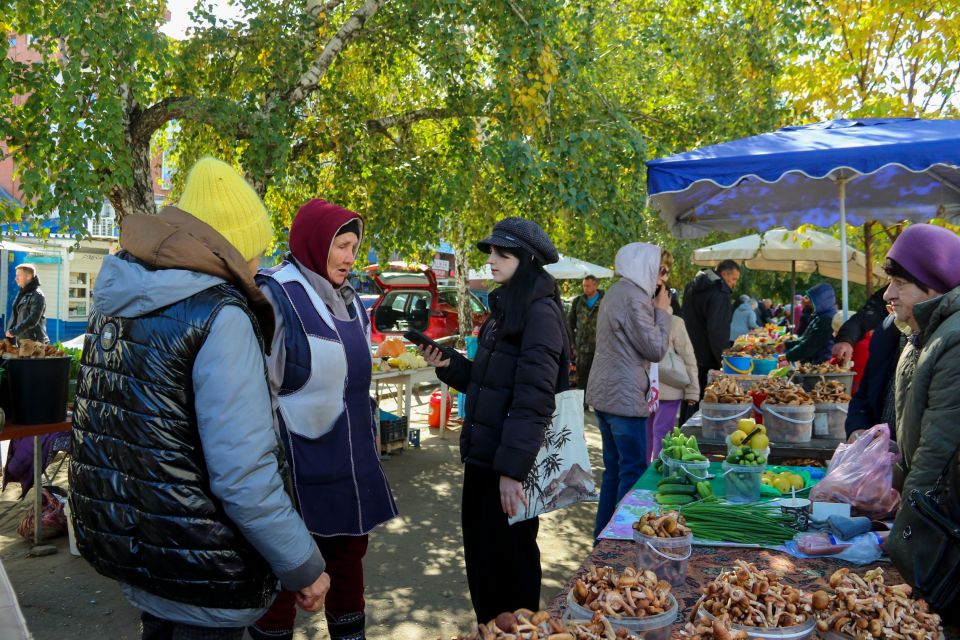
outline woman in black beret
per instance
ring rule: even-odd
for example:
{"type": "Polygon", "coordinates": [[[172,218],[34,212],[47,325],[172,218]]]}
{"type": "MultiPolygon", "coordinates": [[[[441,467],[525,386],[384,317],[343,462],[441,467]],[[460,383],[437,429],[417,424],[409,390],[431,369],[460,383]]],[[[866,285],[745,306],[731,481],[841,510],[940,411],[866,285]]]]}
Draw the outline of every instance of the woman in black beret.
{"type": "Polygon", "coordinates": [[[490,235],[476,245],[487,254],[494,281],[501,286],[490,294],[491,315],[480,331],[478,352],[473,363],[462,356],[450,358],[431,348],[423,349],[425,359],[437,369],[438,377],[453,388],[466,390],[466,415],[460,443],[464,472],[462,504],[462,523],[465,563],[471,598],[478,622],[485,623],[505,611],[540,608],[541,567],[537,536],[539,524],[537,516],[511,525],[507,521],[526,505],[522,483],[532,468],[555,409],[555,394],[568,387],[569,347],[557,283],[542,267],[560,259],[556,249],[546,233],[534,222],[512,216],[497,223],[490,235]]]}

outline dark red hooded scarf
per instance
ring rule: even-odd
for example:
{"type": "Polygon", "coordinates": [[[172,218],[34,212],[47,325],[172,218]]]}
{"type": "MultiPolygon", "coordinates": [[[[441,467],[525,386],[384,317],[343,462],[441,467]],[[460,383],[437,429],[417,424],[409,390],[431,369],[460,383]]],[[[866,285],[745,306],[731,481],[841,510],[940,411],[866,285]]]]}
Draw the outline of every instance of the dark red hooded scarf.
{"type": "Polygon", "coordinates": [[[301,264],[330,282],[330,278],[327,269],[328,255],[334,239],[343,227],[356,220],[360,231],[359,236],[361,243],[363,232],[363,219],[359,214],[320,199],[314,199],[309,201],[298,210],[290,229],[289,244],[292,255],[301,264]]]}

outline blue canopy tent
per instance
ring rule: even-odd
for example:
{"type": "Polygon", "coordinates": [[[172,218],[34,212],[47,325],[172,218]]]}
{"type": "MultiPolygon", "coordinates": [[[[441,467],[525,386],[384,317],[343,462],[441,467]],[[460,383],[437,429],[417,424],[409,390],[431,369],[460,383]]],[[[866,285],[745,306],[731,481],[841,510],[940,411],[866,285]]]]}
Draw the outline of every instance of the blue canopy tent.
{"type": "MultiPolygon", "coordinates": [[[[896,222],[904,220],[925,221],[938,216],[952,221],[960,220],[960,120],[891,119],[836,120],[812,125],[782,128],[778,131],[724,143],[648,162],[649,205],[657,210],[676,237],[695,238],[714,231],[735,232],[748,227],[763,231],[779,225],[794,228],[806,223],[825,228],[841,222],[841,247],[847,247],[846,224],[862,224],[868,221],[896,222]]],[[[844,318],[848,311],[847,260],[843,260],[842,294],[844,318]]]]}

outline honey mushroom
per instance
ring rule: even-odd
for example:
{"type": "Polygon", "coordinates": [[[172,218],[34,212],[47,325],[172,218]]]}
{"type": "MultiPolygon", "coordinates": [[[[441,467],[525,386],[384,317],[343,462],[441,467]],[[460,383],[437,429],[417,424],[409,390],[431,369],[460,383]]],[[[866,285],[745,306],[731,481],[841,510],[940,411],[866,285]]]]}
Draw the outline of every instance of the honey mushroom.
{"type": "Polygon", "coordinates": [[[691,614],[691,622],[696,620],[698,611],[702,608],[718,619],[730,624],[764,628],[785,627],[803,624],[814,612],[812,596],[797,588],[781,583],[779,575],[771,571],[760,571],[753,564],[738,560],[734,570],[721,573],[717,578],[702,589],[704,595],[696,603],[691,614]]]}
{"type": "Polygon", "coordinates": [[[817,611],[817,629],[822,632],[832,631],[849,635],[857,639],[886,638],[913,640],[929,639],[934,640],[943,638],[940,616],[930,611],[926,601],[911,598],[912,588],[908,584],[885,585],[883,568],[871,569],[862,578],[847,568],[842,568],[832,574],[828,582],[835,591],[835,597],[829,598],[825,606],[817,611]]]}

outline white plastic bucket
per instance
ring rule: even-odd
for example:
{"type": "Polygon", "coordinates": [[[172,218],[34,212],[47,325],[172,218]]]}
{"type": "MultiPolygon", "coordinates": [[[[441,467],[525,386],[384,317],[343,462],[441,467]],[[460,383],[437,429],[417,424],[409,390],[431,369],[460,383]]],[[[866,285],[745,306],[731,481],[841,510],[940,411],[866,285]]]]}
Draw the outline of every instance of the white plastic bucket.
{"type": "Polygon", "coordinates": [[[845,424],[848,413],[848,403],[824,403],[815,405],[814,436],[819,437],[841,440],[846,440],[846,435],[845,424]]]}
{"type": "Polygon", "coordinates": [[[655,573],[661,579],[665,580],[674,586],[684,585],[688,570],[688,563],[692,553],[692,533],[686,536],[665,538],[645,535],[635,530],[632,535],[637,546],[637,555],[636,568],[641,571],[649,569],[655,573]]]}
{"type": "Polygon", "coordinates": [[[702,402],[700,406],[702,421],[702,433],[705,440],[722,441],[736,429],[740,419],[752,417],[754,406],[752,402],[737,404],[711,403],[702,402]]]}
{"type": "Polygon", "coordinates": [[[762,405],[764,416],[764,424],[769,440],[774,443],[807,443],[812,439],[815,408],[814,404],[794,406],[764,403],[762,405]]]}
{"type": "MultiPolygon", "coordinates": [[[[672,627],[676,619],[679,607],[676,599],[672,593],[668,595],[670,607],[663,613],[645,617],[625,617],[618,619],[608,616],[607,619],[614,629],[623,628],[640,636],[645,640],[670,640],[672,627]]],[[[563,617],[563,621],[588,621],[592,619],[594,612],[578,604],[574,598],[572,590],[567,595],[567,606],[563,617]]]]}

